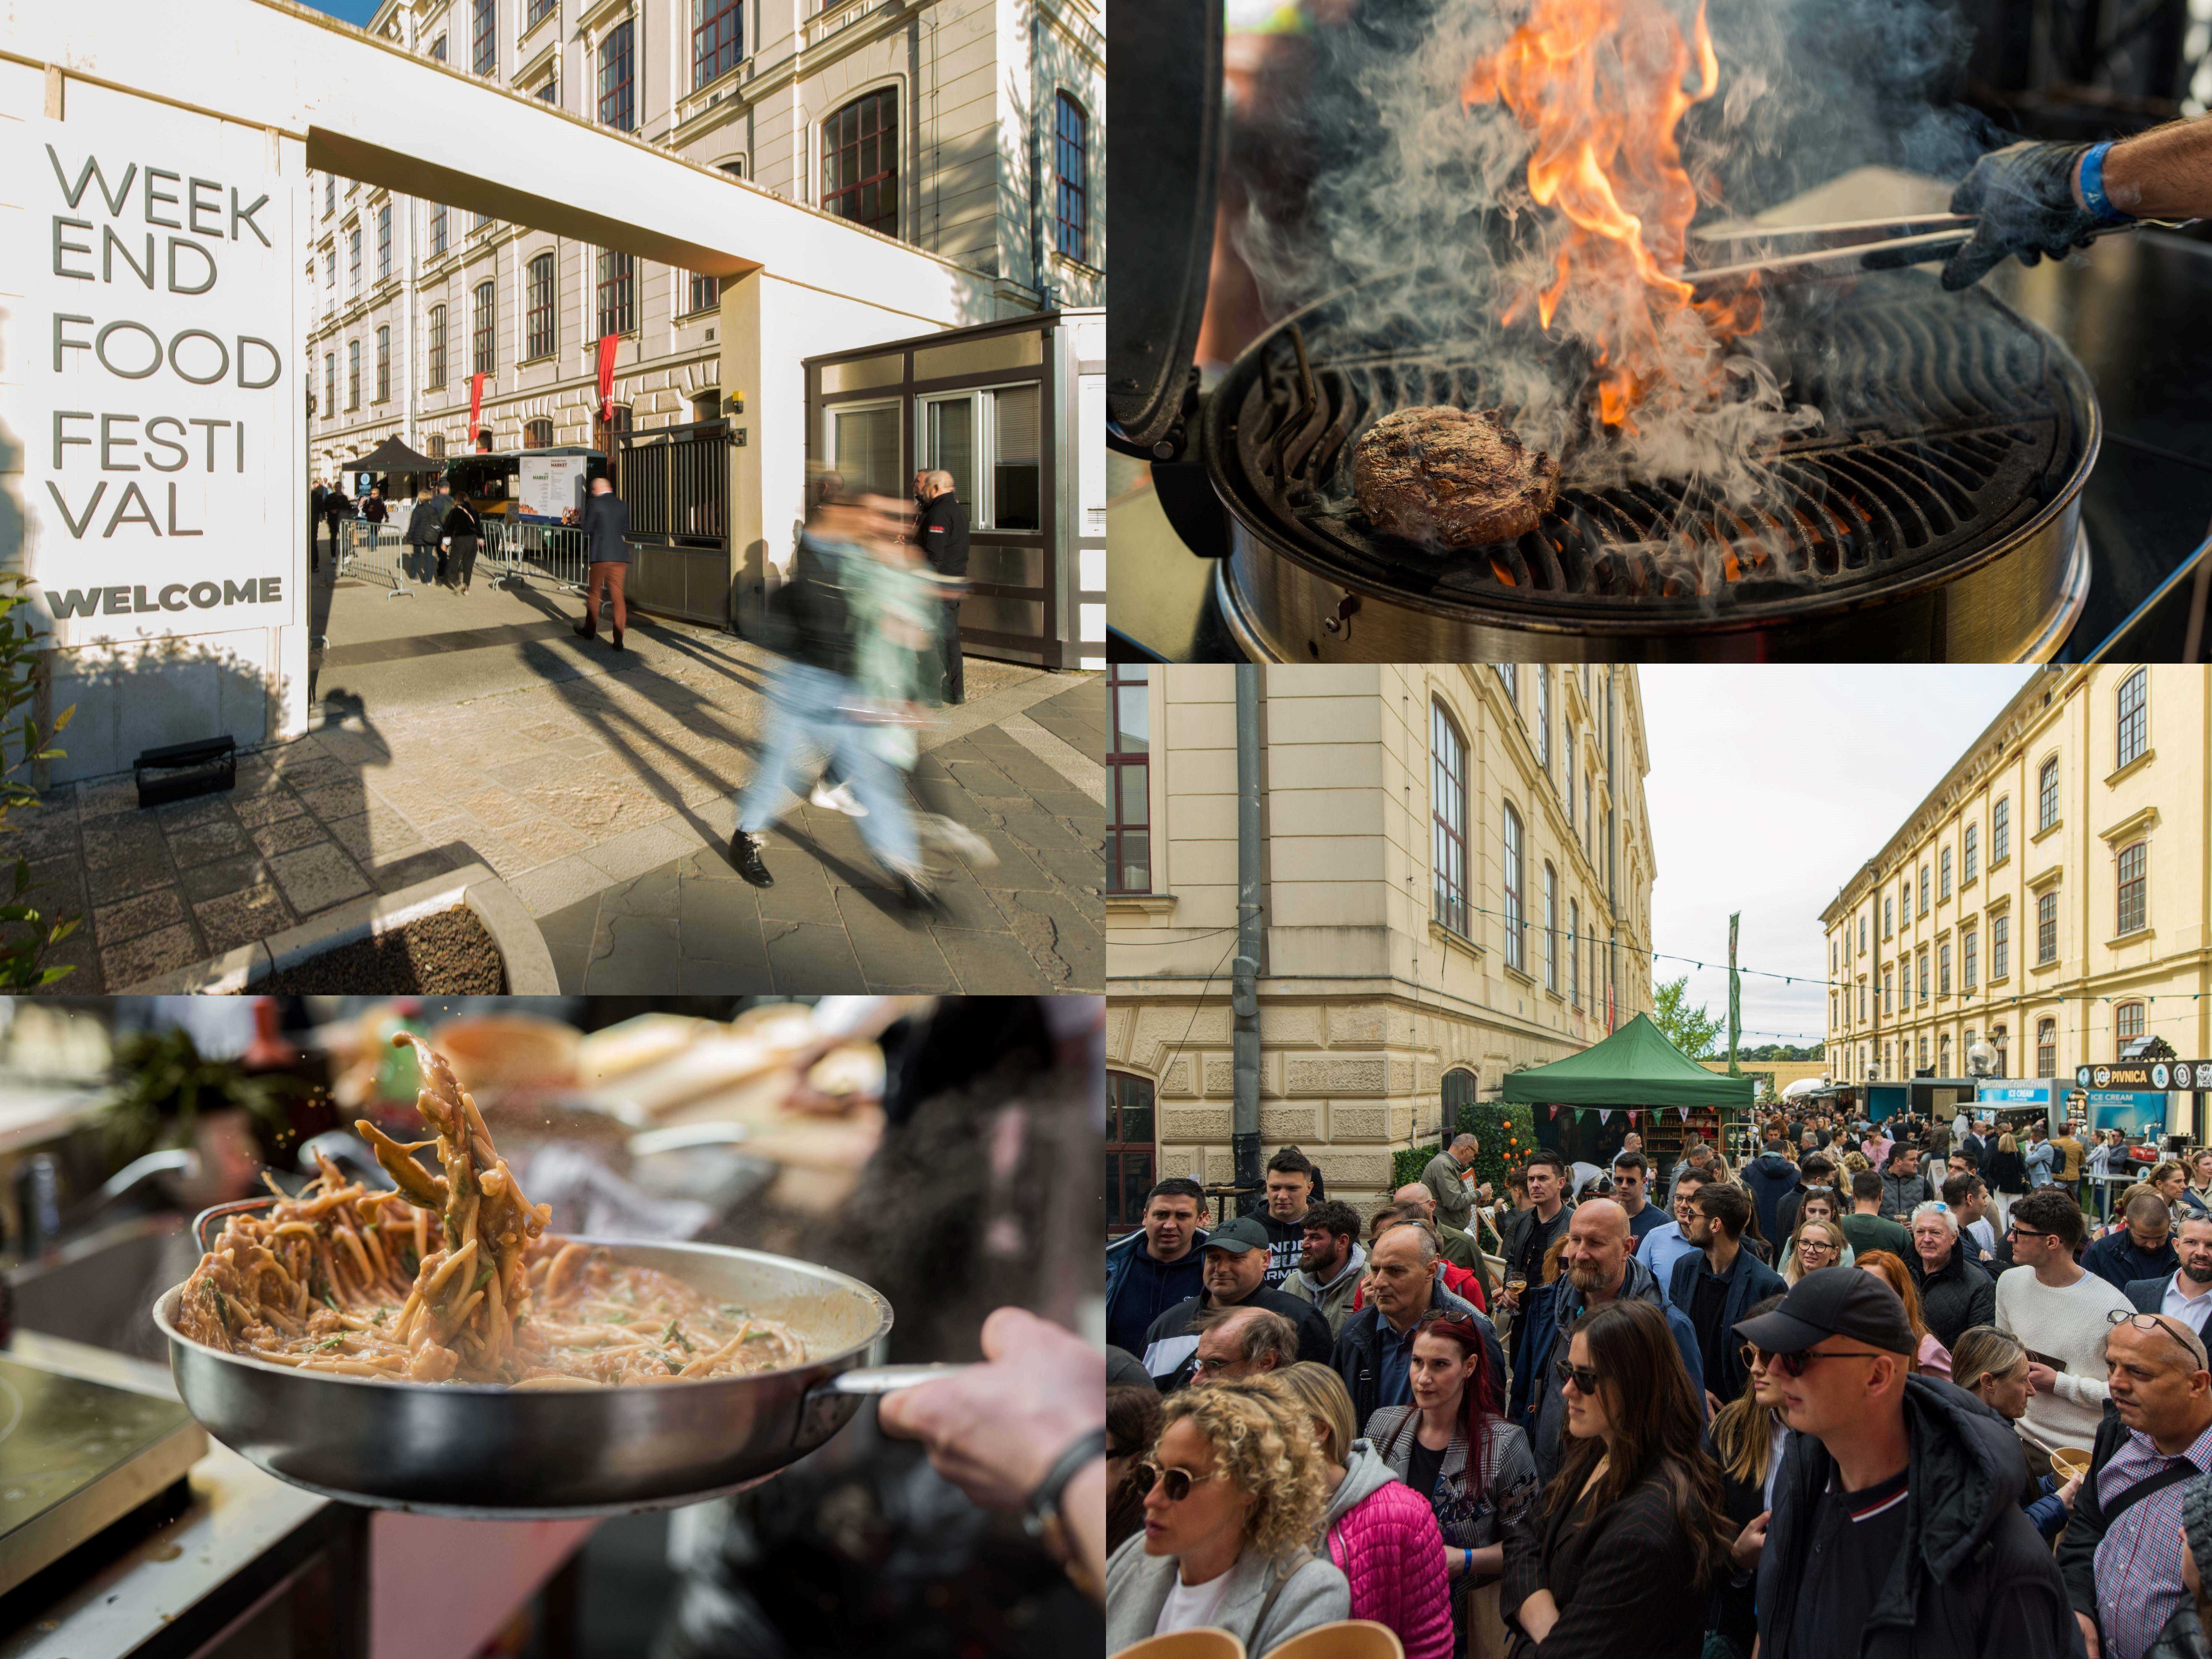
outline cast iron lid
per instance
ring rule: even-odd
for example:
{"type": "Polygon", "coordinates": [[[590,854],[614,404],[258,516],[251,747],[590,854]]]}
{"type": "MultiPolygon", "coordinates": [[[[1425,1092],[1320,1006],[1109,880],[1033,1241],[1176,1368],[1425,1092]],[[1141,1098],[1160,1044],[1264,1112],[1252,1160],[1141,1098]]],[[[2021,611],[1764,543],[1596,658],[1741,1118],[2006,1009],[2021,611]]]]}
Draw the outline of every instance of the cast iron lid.
{"type": "Polygon", "coordinates": [[[1109,235],[1117,264],[1109,340],[1109,442],[1130,453],[1144,454],[1177,422],[1197,345],[1207,289],[1220,161],[1224,18],[1220,0],[1108,0],[1114,71],[1109,78],[1109,175],[1119,183],[1109,201],[1109,235]]]}

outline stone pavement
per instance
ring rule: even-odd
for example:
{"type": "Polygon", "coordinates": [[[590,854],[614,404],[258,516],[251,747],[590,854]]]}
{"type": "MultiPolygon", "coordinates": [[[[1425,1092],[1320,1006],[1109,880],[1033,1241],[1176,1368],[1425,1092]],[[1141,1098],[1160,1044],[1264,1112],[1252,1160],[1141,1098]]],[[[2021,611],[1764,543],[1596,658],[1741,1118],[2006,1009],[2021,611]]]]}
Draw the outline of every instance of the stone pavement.
{"type": "Polygon", "coordinates": [[[348,899],[406,886],[473,860],[489,865],[539,918],[567,983],[641,991],[817,991],[905,988],[999,992],[1103,988],[1103,696],[1096,678],[969,659],[969,701],[927,736],[915,787],[925,806],[970,825],[1000,855],[995,869],[932,854],[946,896],[941,915],[912,917],[894,908],[849,819],[804,806],[770,840],[776,887],[757,896],[720,862],[762,733],[771,658],[731,635],[634,616],[623,656],[566,633],[580,610],[574,596],[494,590],[480,580],[467,599],[434,592],[401,601],[349,581],[315,590],[325,645],[319,654],[315,729],[301,739],[241,757],[234,792],[142,811],[128,775],[53,787],[34,811],[15,812],[39,904],[86,918],[51,960],[76,967],[55,991],[107,994],[284,929],[348,899]]]}

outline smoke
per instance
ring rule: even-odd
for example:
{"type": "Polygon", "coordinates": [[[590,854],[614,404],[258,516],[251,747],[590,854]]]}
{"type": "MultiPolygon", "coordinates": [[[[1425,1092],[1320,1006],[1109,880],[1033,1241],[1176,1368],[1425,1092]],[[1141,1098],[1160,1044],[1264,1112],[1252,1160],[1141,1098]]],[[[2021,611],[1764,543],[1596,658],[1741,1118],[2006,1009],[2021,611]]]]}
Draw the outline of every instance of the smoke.
{"type": "MultiPolygon", "coordinates": [[[[1364,0],[1341,26],[1317,30],[1304,83],[1267,109],[1273,131],[1244,134],[1235,153],[1247,159],[1296,155],[1313,173],[1304,192],[1256,187],[1234,236],[1271,315],[1345,289],[1328,339],[1309,342],[1334,361],[1382,349],[1442,357],[1459,369],[1454,387],[1474,386],[1532,446],[1561,459],[1563,488],[1591,491],[1666,479],[1700,501],[1727,504],[1750,526],[1791,522],[1761,456],[1819,429],[1823,416],[1777,374],[1790,331],[1817,327],[1822,293],[1768,300],[1763,328],[1739,335],[1695,310],[1655,307],[1626,263],[1597,282],[1578,267],[1546,328],[1532,301],[1552,286],[1575,228],[1529,191],[1530,134],[1500,100],[1462,105],[1471,68],[1498,53],[1528,15],[1528,0],[1364,0]],[[1638,398],[1625,427],[1596,418],[1607,349],[1619,380],[1622,341],[1635,345],[1638,398]]],[[[1858,166],[1876,163],[1951,179],[2008,137],[1950,101],[1972,41],[1954,14],[1928,0],[1711,0],[1706,19],[1719,76],[1712,96],[1692,106],[1676,127],[1700,222],[1749,215],[1858,166]]],[[[1681,565],[1698,592],[1718,586],[1713,548],[1688,542],[1662,554],[1662,568],[1681,565]]],[[[1638,74],[1642,42],[1601,39],[1595,77],[1638,74]]],[[[1660,0],[1686,41],[1695,29],[1695,0],[1660,0]]]]}

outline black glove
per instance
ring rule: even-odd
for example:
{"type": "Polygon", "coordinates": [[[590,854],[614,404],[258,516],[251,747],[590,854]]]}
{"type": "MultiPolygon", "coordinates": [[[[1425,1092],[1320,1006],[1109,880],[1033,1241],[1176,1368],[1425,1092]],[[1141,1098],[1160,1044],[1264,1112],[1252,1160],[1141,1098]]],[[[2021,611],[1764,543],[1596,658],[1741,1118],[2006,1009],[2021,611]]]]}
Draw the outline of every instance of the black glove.
{"type": "Polygon", "coordinates": [[[2075,205],[2072,185],[2076,166],[2091,144],[2023,141],[1984,155],[1954,191],[1949,210],[1980,216],[1972,240],[1949,258],[1942,273],[1942,286],[1953,291],[1969,288],[2010,254],[2017,254],[2025,264],[2036,264],[2043,255],[2061,256],[2072,246],[2087,246],[2094,233],[2111,222],[2075,205]]]}

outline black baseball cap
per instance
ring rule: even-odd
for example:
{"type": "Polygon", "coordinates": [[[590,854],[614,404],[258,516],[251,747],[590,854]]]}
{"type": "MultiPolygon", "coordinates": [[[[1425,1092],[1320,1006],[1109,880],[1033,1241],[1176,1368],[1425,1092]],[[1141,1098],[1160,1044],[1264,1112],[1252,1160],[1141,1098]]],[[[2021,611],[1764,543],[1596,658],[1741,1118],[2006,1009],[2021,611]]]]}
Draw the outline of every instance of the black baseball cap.
{"type": "Polygon", "coordinates": [[[1890,1353],[1913,1356],[1918,1347],[1901,1300],[1888,1285],[1872,1273],[1856,1267],[1836,1267],[1809,1272],[1789,1290],[1779,1305],[1765,1315],[1739,1322],[1734,1328],[1740,1336],[1771,1353],[1800,1352],[1828,1336],[1844,1336],[1890,1353]]]}
{"type": "Polygon", "coordinates": [[[1266,1249],[1270,1248],[1270,1237],[1262,1224],[1255,1218],[1242,1216],[1209,1231],[1204,1248],[1209,1250],[1218,1249],[1234,1254],[1241,1254],[1255,1249],[1266,1249]]]}

